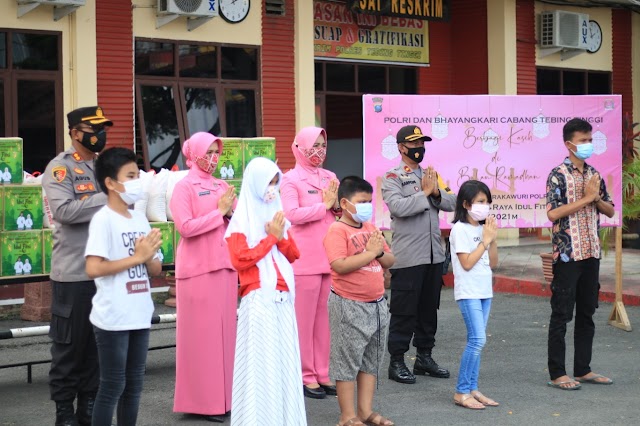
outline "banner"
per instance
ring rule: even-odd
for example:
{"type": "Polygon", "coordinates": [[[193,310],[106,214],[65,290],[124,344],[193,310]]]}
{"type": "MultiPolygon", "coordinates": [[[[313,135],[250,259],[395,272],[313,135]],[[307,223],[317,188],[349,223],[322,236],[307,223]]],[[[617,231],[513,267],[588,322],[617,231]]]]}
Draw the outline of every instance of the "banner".
{"type": "MultiPolygon", "coordinates": [[[[415,125],[434,140],[425,143],[426,152],[422,167],[433,166],[450,188],[456,193],[462,182],[471,179],[481,180],[489,186],[493,199],[491,210],[501,228],[520,228],[551,227],[546,215],[546,181],[551,170],[562,163],[568,153],[563,141],[562,128],[568,120],[579,116],[593,125],[594,155],[586,162],[596,168],[604,180],[615,205],[615,216],[610,219],[601,214],[600,218],[602,226],[620,226],[622,217],[621,146],[621,97],[617,95],[571,96],[490,96],[364,95],[363,100],[364,134],[364,176],[374,187],[374,223],[385,230],[391,226],[389,212],[382,199],[380,187],[387,171],[399,165],[401,160],[395,137],[398,130],[405,125],[415,125]]],[[[450,228],[453,214],[441,212],[441,228],[450,228]]]]}
{"type": "Polygon", "coordinates": [[[314,47],[315,57],[347,59],[364,62],[375,62],[394,63],[406,65],[425,65],[429,63],[429,53],[428,30],[426,21],[385,16],[377,17],[373,15],[355,14],[348,9],[344,3],[336,3],[321,1],[314,1],[314,47]]]}
{"type": "Polygon", "coordinates": [[[449,21],[450,0],[348,0],[348,8],[357,13],[380,15],[436,21],[449,21]]]}

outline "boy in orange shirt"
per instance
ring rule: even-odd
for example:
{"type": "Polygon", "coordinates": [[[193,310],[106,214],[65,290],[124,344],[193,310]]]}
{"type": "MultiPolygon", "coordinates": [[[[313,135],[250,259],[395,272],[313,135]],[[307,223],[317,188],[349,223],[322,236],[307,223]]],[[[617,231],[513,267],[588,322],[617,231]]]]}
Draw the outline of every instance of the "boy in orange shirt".
{"type": "Polygon", "coordinates": [[[357,426],[366,425],[394,426],[393,422],[373,411],[372,406],[377,377],[386,351],[385,345],[389,316],[387,303],[384,297],[384,283],[383,268],[390,268],[395,260],[380,230],[368,222],[372,215],[372,187],[366,180],[351,175],[340,182],[338,197],[342,211],[342,218],[330,226],[323,242],[332,271],[332,287],[328,303],[331,334],[330,377],[335,380],[341,415],[338,426],[357,426]],[[356,384],[358,393],[357,414],[354,408],[356,384]]]}

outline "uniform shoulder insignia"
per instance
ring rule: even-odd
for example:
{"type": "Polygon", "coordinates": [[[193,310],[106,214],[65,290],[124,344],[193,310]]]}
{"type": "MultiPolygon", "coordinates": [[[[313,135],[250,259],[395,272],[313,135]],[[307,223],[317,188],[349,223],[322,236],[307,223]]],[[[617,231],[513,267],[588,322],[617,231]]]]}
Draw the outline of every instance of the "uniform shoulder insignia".
{"type": "Polygon", "coordinates": [[[399,177],[394,173],[392,172],[388,173],[387,173],[385,177],[387,178],[385,179],[394,179],[399,177]]]}
{"type": "Polygon", "coordinates": [[[406,173],[411,173],[412,171],[410,167],[405,165],[403,169],[406,173]]]}
{"type": "Polygon", "coordinates": [[[85,173],[83,170],[78,167],[74,167],[74,172],[81,175],[85,173]]]}
{"type": "Polygon", "coordinates": [[[74,152],[72,156],[75,161],[77,162],[81,162],[82,160],[81,156],[77,153],[79,152],[74,152]]]}
{"type": "Polygon", "coordinates": [[[67,169],[65,166],[59,165],[61,166],[57,166],[53,167],[51,172],[53,177],[56,182],[60,183],[66,178],[67,174],[67,169]]]}

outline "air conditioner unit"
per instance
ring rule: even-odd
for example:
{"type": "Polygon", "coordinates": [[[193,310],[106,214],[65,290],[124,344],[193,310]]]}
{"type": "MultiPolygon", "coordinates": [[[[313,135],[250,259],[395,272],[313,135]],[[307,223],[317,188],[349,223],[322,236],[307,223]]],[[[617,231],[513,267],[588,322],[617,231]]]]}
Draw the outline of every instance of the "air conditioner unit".
{"type": "Polygon", "coordinates": [[[158,8],[158,15],[165,15],[169,14],[193,17],[207,17],[209,18],[218,16],[218,0],[158,0],[157,6],[158,8]]]}
{"type": "Polygon", "coordinates": [[[558,10],[552,11],[545,11],[541,13],[540,30],[540,47],[545,48],[585,49],[586,49],[588,37],[589,15],[578,13],[558,10]]]}

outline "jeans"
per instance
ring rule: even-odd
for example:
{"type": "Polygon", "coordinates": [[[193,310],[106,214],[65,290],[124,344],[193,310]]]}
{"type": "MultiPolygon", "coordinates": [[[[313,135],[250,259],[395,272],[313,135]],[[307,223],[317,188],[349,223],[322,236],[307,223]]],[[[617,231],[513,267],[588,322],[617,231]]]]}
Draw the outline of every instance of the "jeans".
{"type": "Polygon", "coordinates": [[[554,265],[554,276],[551,286],[552,294],[550,302],[552,310],[549,327],[548,344],[548,367],[550,378],[554,380],[566,374],[565,363],[565,357],[566,347],[565,342],[566,326],[572,319],[575,305],[574,354],[574,376],[581,377],[591,372],[590,364],[592,356],[592,345],[595,332],[593,316],[598,305],[599,283],[599,259],[592,258],[584,260],[564,263],[560,261],[554,265]]]}
{"type": "Polygon", "coordinates": [[[457,301],[467,329],[467,343],[461,359],[460,368],[456,388],[456,392],[462,394],[467,394],[478,389],[478,380],[481,357],[481,352],[486,342],[486,327],[490,313],[492,298],[486,299],[463,299],[457,301]]]}
{"type": "Polygon", "coordinates": [[[93,412],[92,426],[111,426],[113,415],[117,404],[117,426],[127,426],[136,424],[140,399],[143,383],[150,331],[149,329],[117,331],[107,331],[94,327],[99,358],[100,382],[93,412]]]}

